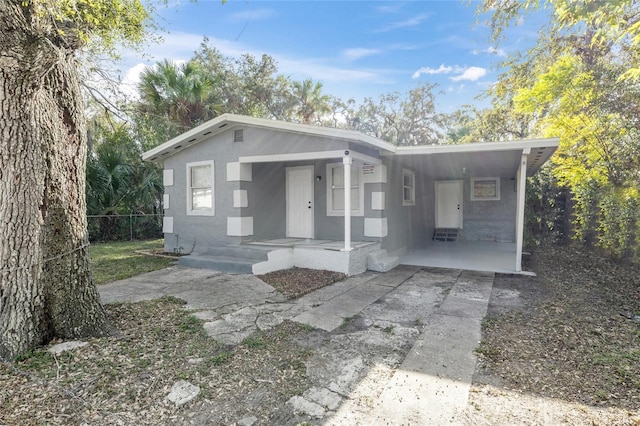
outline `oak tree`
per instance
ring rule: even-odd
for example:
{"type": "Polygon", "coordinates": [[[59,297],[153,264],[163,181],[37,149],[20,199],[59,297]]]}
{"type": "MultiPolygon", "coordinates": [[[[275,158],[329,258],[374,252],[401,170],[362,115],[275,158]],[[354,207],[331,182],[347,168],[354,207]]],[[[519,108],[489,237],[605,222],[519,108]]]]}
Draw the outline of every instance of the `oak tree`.
{"type": "Polygon", "coordinates": [[[0,0],[0,231],[0,358],[10,359],[55,337],[66,338],[109,335],[113,330],[102,307],[90,272],[86,223],[85,178],[86,136],[83,103],[78,74],[78,53],[91,43],[100,43],[101,48],[114,52],[118,45],[139,43],[145,36],[150,15],[140,0],[0,0]]]}

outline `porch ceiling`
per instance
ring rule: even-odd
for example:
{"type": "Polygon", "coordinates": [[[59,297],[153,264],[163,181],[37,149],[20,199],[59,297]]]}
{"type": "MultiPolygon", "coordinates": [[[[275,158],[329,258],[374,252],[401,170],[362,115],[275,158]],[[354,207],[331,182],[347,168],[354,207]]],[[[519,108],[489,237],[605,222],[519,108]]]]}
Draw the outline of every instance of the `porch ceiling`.
{"type": "MultiPolygon", "coordinates": [[[[422,172],[426,176],[433,179],[461,179],[471,177],[488,177],[515,178],[523,151],[519,149],[514,150],[467,152],[459,152],[437,153],[406,155],[400,157],[402,164],[411,169],[422,172]]],[[[535,174],[541,165],[548,160],[555,150],[555,146],[541,147],[532,148],[527,160],[527,175],[531,176],[535,174]]]]}

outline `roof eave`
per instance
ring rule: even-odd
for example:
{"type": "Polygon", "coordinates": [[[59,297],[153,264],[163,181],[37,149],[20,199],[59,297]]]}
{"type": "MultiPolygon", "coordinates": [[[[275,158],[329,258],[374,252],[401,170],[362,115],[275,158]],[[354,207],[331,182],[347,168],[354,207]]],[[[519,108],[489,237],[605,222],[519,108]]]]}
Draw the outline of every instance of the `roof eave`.
{"type": "Polygon", "coordinates": [[[436,154],[447,153],[479,152],[494,151],[499,151],[522,150],[543,147],[550,147],[557,148],[559,144],[559,138],[541,138],[534,139],[498,142],[484,142],[455,145],[444,145],[412,146],[402,146],[396,148],[395,155],[401,155],[436,154]]]}
{"type": "Polygon", "coordinates": [[[147,161],[157,161],[163,159],[161,157],[171,155],[173,150],[186,148],[185,144],[197,143],[206,138],[198,140],[198,136],[207,136],[219,133],[226,127],[230,125],[246,125],[277,130],[302,133],[319,136],[328,137],[353,142],[366,144],[384,151],[395,152],[395,146],[379,139],[364,134],[358,131],[333,128],[328,128],[297,123],[292,123],[274,120],[230,114],[224,114],[188,131],[142,154],[142,160],[147,161]]]}

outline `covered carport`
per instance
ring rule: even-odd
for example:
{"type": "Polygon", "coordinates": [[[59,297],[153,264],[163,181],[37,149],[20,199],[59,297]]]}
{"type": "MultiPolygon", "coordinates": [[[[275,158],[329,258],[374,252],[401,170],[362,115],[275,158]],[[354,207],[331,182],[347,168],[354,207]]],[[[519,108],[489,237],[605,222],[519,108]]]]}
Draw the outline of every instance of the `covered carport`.
{"type": "Polygon", "coordinates": [[[406,250],[399,253],[401,264],[510,273],[526,273],[522,268],[526,178],[534,175],[556,150],[560,139],[552,138],[520,141],[434,146],[397,147],[393,160],[399,162],[401,166],[415,171],[417,184],[422,186],[425,202],[417,203],[418,213],[425,221],[420,237],[413,240],[406,250]],[[453,238],[449,241],[433,241],[434,230],[444,225],[459,230],[458,238],[453,238]]]}

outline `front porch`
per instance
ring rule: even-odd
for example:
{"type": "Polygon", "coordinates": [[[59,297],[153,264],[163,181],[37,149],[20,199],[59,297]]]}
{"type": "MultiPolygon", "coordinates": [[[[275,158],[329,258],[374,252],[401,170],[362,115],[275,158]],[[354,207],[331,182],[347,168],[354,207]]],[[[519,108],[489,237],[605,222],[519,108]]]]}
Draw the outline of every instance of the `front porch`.
{"type": "Polygon", "coordinates": [[[516,243],[483,241],[431,241],[400,256],[400,263],[406,265],[469,270],[511,274],[536,275],[533,272],[518,270],[516,261],[517,251],[516,243]]]}
{"type": "Polygon", "coordinates": [[[340,272],[350,276],[361,273],[368,269],[368,258],[370,254],[381,250],[379,242],[350,242],[350,250],[345,250],[345,241],[296,238],[282,238],[249,242],[241,246],[267,250],[267,260],[252,265],[252,272],[257,275],[264,274],[272,271],[297,267],[315,269],[322,269],[340,272]]]}

